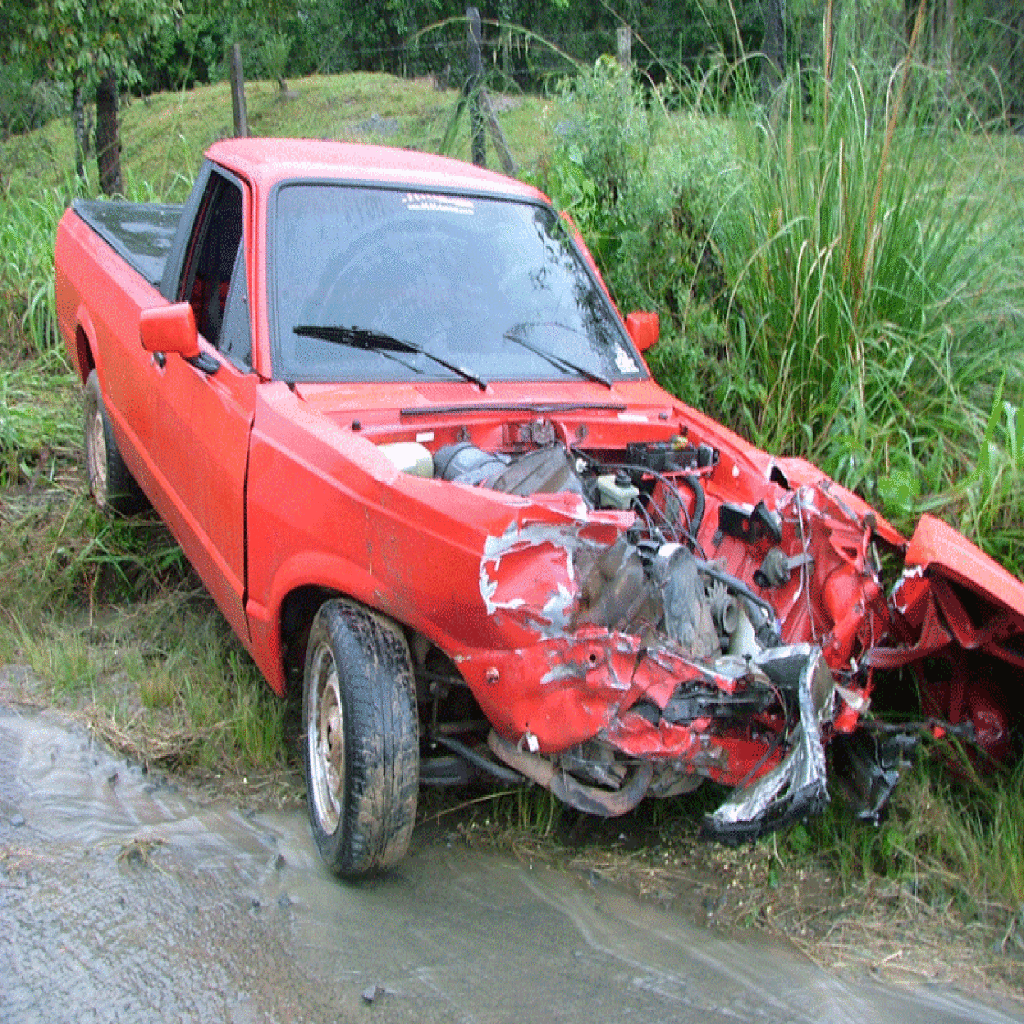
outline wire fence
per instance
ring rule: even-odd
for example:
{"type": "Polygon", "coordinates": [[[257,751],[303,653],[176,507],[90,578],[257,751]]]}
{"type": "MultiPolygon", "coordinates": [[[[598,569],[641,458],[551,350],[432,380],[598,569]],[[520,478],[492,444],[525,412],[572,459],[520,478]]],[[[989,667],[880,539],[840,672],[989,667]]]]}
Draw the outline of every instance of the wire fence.
{"type": "MultiPolygon", "coordinates": [[[[441,86],[463,86],[470,75],[467,57],[467,18],[459,15],[390,39],[383,26],[375,37],[357,36],[353,31],[321,32],[302,52],[303,67],[281,72],[285,75],[314,72],[332,74],[356,71],[386,72],[402,77],[429,76],[441,86]]],[[[564,29],[539,28],[483,19],[480,46],[486,77],[491,87],[535,91],[605,55],[616,56],[618,25],[564,29]]],[[[716,73],[723,81],[733,81],[738,68],[747,76],[758,76],[762,59],[757,49],[758,35],[745,25],[741,40],[739,26],[720,26],[708,21],[663,18],[655,24],[632,30],[632,65],[638,74],[657,83],[673,81],[686,86],[716,73]]],[[[998,26],[998,32],[985,22],[993,34],[975,39],[963,34],[957,50],[958,89],[968,97],[966,102],[993,116],[1012,114],[1024,118],[1024,27],[998,26]]],[[[794,29],[789,44],[789,63],[805,71],[821,64],[821,24],[811,19],[794,29]]],[[[876,53],[862,52],[859,57],[893,65],[907,52],[901,22],[874,28],[876,53]]],[[[951,84],[945,49],[917,56],[920,62],[943,72],[951,84]]],[[[246,54],[246,71],[268,72],[261,64],[261,42],[253,39],[246,54]]],[[[848,43],[855,47],[860,28],[854,27],[848,43]]]]}
{"type": "MultiPolygon", "coordinates": [[[[413,32],[407,38],[384,42],[355,42],[340,36],[318,38],[314,52],[303,55],[312,65],[301,69],[281,69],[282,77],[310,71],[323,74],[368,71],[389,73],[401,77],[430,76],[442,86],[461,86],[470,74],[467,57],[467,19],[458,16],[413,32]]],[[[484,19],[480,47],[486,76],[491,81],[502,81],[528,90],[543,87],[554,77],[573,73],[578,67],[592,64],[600,55],[616,56],[618,27],[585,29],[540,34],[531,28],[484,19]]],[[[662,79],[670,67],[673,73],[707,67],[714,61],[717,43],[709,36],[701,41],[700,51],[694,52],[694,27],[686,26],[678,30],[660,29],[648,35],[633,36],[633,60],[640,71],[662,79]]],[[[261,39],[241,40],[247,72],[267,73],[261,39]]]]}

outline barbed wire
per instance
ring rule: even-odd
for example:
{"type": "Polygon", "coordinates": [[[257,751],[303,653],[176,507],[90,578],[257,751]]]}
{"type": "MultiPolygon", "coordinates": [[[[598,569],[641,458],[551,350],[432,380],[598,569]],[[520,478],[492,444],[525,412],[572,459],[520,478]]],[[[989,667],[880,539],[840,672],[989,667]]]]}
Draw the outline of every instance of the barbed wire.
{"type": "MultiPolygon", "coordinates": [[[[511,27],[481,39],[481,50],[485,64],[515,78],[561,70],[569,72],[581,64],[589,63],[600,53],[614,54],[616,47],[616,30],[595,29],[561,34],[539,41],[523,35],[524,30],[511,27]]],[[[458,75],[466,65],[466,38],[428,39],[420,34],[403,44],[353,48],[341,43],[334,48],[320,53],[316,69],[322,73],[361,69],[398,71],[410,65],[422,65],[424,70],[436,71],[446,67],[458,75]]],[[[711,53],[682,55],[678,53],[678,35],[662,32],[652,40],[648,39],[645,48],[651,52],[635,55],[642,65],[661,61],[674,66],[698,66],[711,58],[711,53]],[[675,56],[658,56],[659,52],[668,53],[672,48],[677,50],[675,56]]]]}

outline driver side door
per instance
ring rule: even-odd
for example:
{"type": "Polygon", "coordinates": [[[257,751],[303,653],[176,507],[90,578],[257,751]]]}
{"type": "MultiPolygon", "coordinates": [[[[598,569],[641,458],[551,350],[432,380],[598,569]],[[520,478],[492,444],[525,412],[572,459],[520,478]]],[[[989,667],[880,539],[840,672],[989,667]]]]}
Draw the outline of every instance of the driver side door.
{"type": "Polygon", "coordinates": [[[156,354],[151,361],[150,397],[160,404],[151,420],[155,463],[161,470],[162,505],[159,509],[191,562],[236,632],[244,638],[248,633],[244,607],[246,583],[245,522],[245,492],[250,432],[254,414],[257,378],[251,367],[252,338],[244,230],[249,204],[247,190],[239,180],[215,168],[211,173],[196,216],[192,237],[187,247],[175,299],[191,303],[195,316],[203,359],[190,362],[178,356],[156,354]]]}

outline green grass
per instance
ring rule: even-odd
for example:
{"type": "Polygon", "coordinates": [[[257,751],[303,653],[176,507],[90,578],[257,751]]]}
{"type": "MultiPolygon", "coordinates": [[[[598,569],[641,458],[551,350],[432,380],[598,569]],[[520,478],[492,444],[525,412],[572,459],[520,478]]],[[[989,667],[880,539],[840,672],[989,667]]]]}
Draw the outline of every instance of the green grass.
{"type": "Polygon", "coordinates": [[[894,880],[911,887],[916,897],[939,911],[955,905],[963,918],[988,924],[1004,924],[1011,922],[1024,902],[1024,765],[980,776],[968,767],[967,778],[951,775],[942,761],[924,759],[901,780],[887,817],[879,827],[867,828],[854,825],[839,806],[833,806],[825,816],[807,825],[807,842],[801,848],[798,836],[779,836],[788,853],[805,856],[809,851],[828,858],[849,891],[879,878],[894,880]]]}
{"type": "MultiPolygon", "coordinates": [[[[978,468],[986,446],[1007,440],[997,421],[986,434],[1001,379],[1011,404],[1019,404],[1023,383],[1018,357],[1024,338],[1024,282],[1019,252],[1012,246],[1020,208],[983,182],[964,180],[965,168],[949,151],[950,128],[926,122],[923,112],[901,106],[898,90],[888,109],[874,109],[855,67],[832,82],[820,81],[810,104],[792,87],[781,99],[775,120],[753,123],[740,137],[749,184],[743,218],[733,219],[728,247],[737,303],[743,306],[748,339],[738,358],[757,374],[756,400],[745,402],[744,430],[764,447],[806,456],[908,524],[924,495],[951,518],[958,518],[971,473],[978,468]]],[[[1020,495],[1003,486],[1013,520],[1021,520],[1020,495]]]]}
{"type": "Polygon", "coordinates": [[[0,661],[27,664],[44,683],[43,697],[85,714],[100,733],[146,763],[207,774],[280,771],[289,764],[293,751],[286,723],[291,707],[273,694],[185,563],[165,528],[154,519],[114,520],[101,517],[80,498],[64,498],[19,513],[8,511],[0,569],[0,585],[10,597],[0,618],[0,661]]]}
{"type": "Polygon", "coordinates": [[[8,487],[33,479],[37,485],[53,479],[59,459],[75,449],[79,443],[81,427],[77,414],[77,382],[68,369],[60,351],[51,346],[34,358],[25,358],[6,368],[0,377],[0,487],[8,487]]]}
{"type": "MultiPolygon", "coordinates": [[[[383,74],[352,74],[340,76],[312,76],[289,81],[289,99],[282,99],[277,83],[258,81],[246,83],[248,121],[251,135],[327,138],[439,151],[457,106],[458,90],[439,90],[427,81],[406,80],[383,74]]],[[[131,98],[120,114],[123,170],[129,197],[180,201],[187,193],[204,152],[213,142],[233,134],[230,86],[225,82],[180,92],[158,94],[146,99],[131,98]]],[[[39,131],[0,143],[0,160],[8,170],[9,193],[22,196],[29,182],[38,188],[65,190],[73,164],[71,128],[67,121],[54,121],[39,131]]],[[[498,105],[498,119],[520,166],[529,166],[537,159],[545,139],[536,129],[547,103],[536,96],[513,95],[498,105]]],[[[468,131],[461,134],[449,155],[469,159],[468,131]]],[[[86,191],[96,188],[94,161],[87,165],[86,191]]],[[[489,165],[499,166],[493,145],[488,146],[489,165]]]]}
{"type": "Polygon", "coordinates": [[[17,340],[18,349],[29,355],[44,357],[54,345],[52,294],[52,251],[55,226],[69,198],[55,188],[41,189],[29,186],[29,181],[16,174],[6,190],[0,194],[0,325],[6,342],[17,340]]]}

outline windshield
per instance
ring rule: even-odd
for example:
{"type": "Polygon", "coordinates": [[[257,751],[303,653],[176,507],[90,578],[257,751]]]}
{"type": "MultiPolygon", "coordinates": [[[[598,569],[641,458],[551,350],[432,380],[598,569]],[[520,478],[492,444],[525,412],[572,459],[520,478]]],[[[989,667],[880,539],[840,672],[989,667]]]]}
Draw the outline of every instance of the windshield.
{"type": "Polygon", "coordinates": [[[448,381],[462,378],[487,380],[590,380],[606,383],[645,376],[641,363],[599,285],[570,241],[559,218],[547,206],[524,202],[323,183],[284,184],[277,192],[272,233],[273,259],[272,304],[274,377],[289,381],[448,381]]]}

